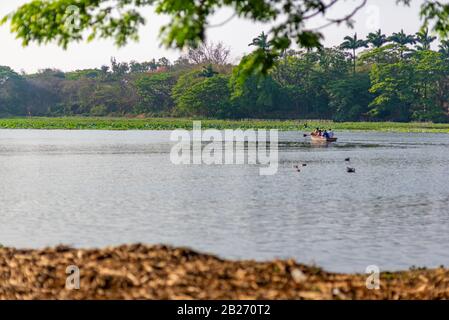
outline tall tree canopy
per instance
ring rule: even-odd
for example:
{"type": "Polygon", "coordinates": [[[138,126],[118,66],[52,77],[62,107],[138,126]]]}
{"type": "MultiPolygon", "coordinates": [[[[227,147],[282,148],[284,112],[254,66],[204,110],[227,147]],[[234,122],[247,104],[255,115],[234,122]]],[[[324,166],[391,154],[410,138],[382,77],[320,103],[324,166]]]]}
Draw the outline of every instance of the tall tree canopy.
{"type": "Polygon", "coordinates": [[[369,33],[367,37],[367,42],[371,44],[372,44],[373,47],[378,48],[379,48],[388,41],[386,35],[382,33],[381,29],[379,29],[379,30],[375,32],[369,33]]]}
{"type": "Polygon", "coordinates": [[[356,68],[356,53],[357,49],[365,47],[365,48],[368,47],[367,42],[366,40],[360,39],[358,37],[356,32],[353,37],[349,36],[347,36],[343,39],[346,40],[339,46],[343,49],[350,50],[352,51],[353,67],[353,71],[355,74],[356,68]]]}
{"type": "Polygon", "coordinates": [[[415,41],[419,44],[418,46],[418,50],[424,51],[425,50],[430,50],[431,46],[431,45],[437,38],[437,37],[430,35],[429,32],[428,28],[425,28],[416,33],[416,36],[415,41]]]}

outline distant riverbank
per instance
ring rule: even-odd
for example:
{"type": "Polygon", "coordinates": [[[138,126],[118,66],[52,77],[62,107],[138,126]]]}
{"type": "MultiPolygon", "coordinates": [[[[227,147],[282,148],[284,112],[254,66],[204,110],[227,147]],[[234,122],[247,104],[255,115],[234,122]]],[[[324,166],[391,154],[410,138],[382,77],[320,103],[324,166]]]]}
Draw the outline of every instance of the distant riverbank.
{"type": "MultiPolygon", "coordinates": [[[[193,119],[181,118],[115,118],[101,117],[97,118],[93,117],[62,117],[56,118],[40,117],[0,119],[0,129],[55,129],[78,130],[158,130],[191,129],[193,119]]],[[[420,123],[416,122],[408,123],[384,122],[339,122],[312,120],[300,120],[296,121],[290,120],[283,121],[279,120],[202,120],[202,128],[231,129],[276,129],[284,131],[301,131],[308,132],[317,127],[339,130],[379,131],[398,132],[449,133],[449,124],[420,123]]]]}
{"type": "Polygon", "coordinates": [[[0,299],[449,299],[449,270],[442,268],[430,270],[418,269],[401,272],[381,272],[380,277],[380,290],[369,290],[366,285],[367,274],[339,274],[326,272],[317,267],[298,264],[292,260],[277,260],[265,262],[223,260],[211,255],[199,253],[188,249],[163,246],[149,246],[137,244],[103,249],[73,249],[65,247],[50,248],[41,250],[20,250],[0,247],[0,299]],[[67,269],[70,265],[78,268],[80,277],[79,290],[66,289],[67,269]]]}

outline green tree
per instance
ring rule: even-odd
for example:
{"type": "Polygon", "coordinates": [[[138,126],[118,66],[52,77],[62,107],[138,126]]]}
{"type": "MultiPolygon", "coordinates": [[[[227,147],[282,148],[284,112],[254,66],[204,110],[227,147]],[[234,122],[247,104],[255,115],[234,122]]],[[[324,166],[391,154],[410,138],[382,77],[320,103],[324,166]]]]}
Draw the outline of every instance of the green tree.
{"type": "Polygon", "coordinates": [[[233,117],[240,118],[256,118],[254,117],[264,118],[275,117],[289,109],[290,103],[287,101],[288,97],[279,83],[275,81],[271,75],[264,76],[259,74],[253,74],[246,78],[242,82],[241,72],[245,72],[245,60],[253,58],[254,53],[243,58],[241,63],[233,69],[232,75],[230,79],[230,83],[232,110],[233,117]]]}
{"type": "Polygon", "coordinates": [[[158,73],[156,74],[144,75],[137,79],[135,83],[140,98],[138,103],[135,107],[134,112],[139,113],[148,113],[159,114],[163,113],[167,114],[171,112],[174,104],[171,94],[171,92],[176,82],[176,78],[174,74],[170,73],[158,73]]]}
{"type": "Polygon", "coordinates": [[[372,108],[370,113],[375,119],[384,120],[404,121],[413,120],[426,121],[430,120],[435,121],[442,121],[448,117],[444,114],[445,103],[447,96],[447,64],[440,53],[428,50],[416,52],[408,61],[402,60],[396,63],[375,65],[371,72],[371,76],[372,86],[370,90],[376,96],[370,105],[372,108]]]}
{"type": "Polygon", "coordinates": [[[180,97],[194,85],[199,82],[203,81],[205,79],[202,75],[202,71],[197,69],[194,69],[180,75],[175,84],[171,92],[171,96],[174,101],[177,106],[178,106],[180,97]]]}
{"type": "Polygon", "coordinates": [[[158,66],[163,67],[168,69],[171,65],[171,64],[170,60],[165,57],[163,57],[159,59],[157,63],[158,66]]]}
{"type": "MultiPolygon", "coordinates": [[[[309,85],[312,73],[315,72],[314,67],[317,62],[317,58],[310,55],[310,53],[304,52],[298,52],[292,51],[292,52],[285,54],[285,56],[277,61],[271,75],[276,82],[282,87],[292,103],[292,107],[289,113],[296,117],[305,117],[313,107],[308,102],[305,95],[305,91],[308,91],[311,86],[309,85]]],[[[313,96],[309,90],[310,96],[313,96]]]]}
{"type": "Polygon", "coordinates": [[[403,46],[405,46],[409,44],[414,44],[416,43],[416,39],[415,36],[406,34],[402,28],[401,31],[397,33],[393,33],[393,35],[389,37],[389,40],[403,46]]]}
{"type": "Polygon", "coordinates": [[[371,71],[371,81],[372,85],[370,89],[371,93],[375,94],[375,97],[370,104],[369,116],[375,120],[400,121],[409,121],[411,117],[411,105],[414,97],[412,88],[409,80],[413,75],[413,69],[410,64],[402,60],[397,63],[374,65],[371,71]]]}
{"type": "Polygon", "coordinates": [[[393,33],[393,35],[389,37],[389,41],[391,41],[399,45],[400,47],[400,56],[402,60],[404,57],[404,52],[409,50],[407,46],[408,45],[414,44],[416,43],[416,39],[414,35],[407,35],[401,28],[401,31],[397,33],[393,33]]]}
{"type": "Polygon", "coordinates": [[[327,87],[327,90],[329,94],[329,106],[332,110],[333,120],[338,121],[355,121],[364,120],[369,109],[369,105],[373,99],[373,95],[369,91],[371,85],[370,78],[368,73],[357,73],[330,83],[327,87]]]}
{"type": "Polygon", "coordinates": [[[375,32],[369,33],[367,37],[367,42],[371,44],[375,48],[379,48],[383,46],[388,40],[386,35],[382,33],[381,29],[380,29],[375,32]]]}
{"type": "Polygon", "coordinates": [[[266,52],[268,52],[269,51],[272,44],[268,39],[268,37],[263,31],[259,36],[253,39],[249,46],[254,46],[266,52]]]}
{"type": "Polygon", "coordinates": [[[415,55],[414,60],[415,77],[412,84],[415,92],[415,98],[412,111],[412,119],[422,121],[434,121],[439,122],[447,119],[444,108],[449,96],[447,92],[448,84],[448,77],[449,73],[448,64],[440,53],[429,50],[421,50],[415,55]]]}
{"type": "Polygon", "coordinates": [[[395,63],[402,59],[401,57],[402,47],[395,43],[388,43],[379,48],[373,48],[370,50],[363,52],[359,57],[359,62],[363,64],[369,68],[374,64],[388,64],[395,63]]]}
{"type": "Polygon", "coordinates": [[[150,62],[144,62],[140,63],[136,61],[131,61],[129,64],[129,71],[132,73],[144,73],[150,71],[150,62]]]}
{"type": "Polygon", "coordinates": [[[421,51],[430,50],[431,46],[431,45],[437,38],[437,37],[429,35],[429,28],[425,28],[416,33],[416,37],[415,40],[417,44],[418,44],[417,49],[421,51]]]}
{"type": "Polygon", "coordinates": [[[356,58],[357,60],[356,50],[363,47],[367,47],[367,42],[364,40],[358,39],[357,34],[356,32],[353,37],[349,36],[347,36],[343,39],[345,40],[340,46],[340,48],[348,50],[352,50],[353,71],[354,75],[356,71],[356,58]]]}
{"type": "Polygon", "coordinates": [[[26,115],[30,111],[26,104],[27,97],[29,88],[24,78],[18,74],[10,68],[5,66],[0,66],[0,116],[21,115],[26,115]]]}
{"type": "Polygon", "coordinates": [[[444,58],[449,59],[449,40],[442,40],[439,46],[439,52],[441,53],[444,58]]]}
{"type": "Polygon", "coordinates": [[[103,105],[99,105],[91,108],[90,113],[91,115],[96,116],[106,116],[107,114],[107,107],[103,105]]]}
{"type": "Polygon", "coordinates": [[[231,117],[229,108],[230,104],[230,93],[228,85],[229,81],[229,76],[225,75],[217,75],[213,77],[206,78],[192,86],[181,95],[178,98],[176,108],[178,114],[183,115],[192,116],[215,117],[221,118],[226,117],[231,117]]]}
{"type": "Polygon", "coordinates": [[[113,57],[111,57],[111,71],[113,76],[117,78],[121,78],[129,72],[130,68],[129,69],[129,64],[125,62],[117,62],[117,60],[113,57]]]}

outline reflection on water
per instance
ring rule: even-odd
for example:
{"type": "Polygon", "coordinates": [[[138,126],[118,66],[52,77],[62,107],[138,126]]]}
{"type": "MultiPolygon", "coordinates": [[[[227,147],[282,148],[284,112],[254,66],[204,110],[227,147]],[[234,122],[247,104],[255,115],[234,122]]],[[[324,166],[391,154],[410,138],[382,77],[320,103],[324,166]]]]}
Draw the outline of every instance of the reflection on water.
{"type": "Polygon", "coordinates": [[[280,133],[280,161],[278,174],[260,177],[258,167],[253,165],[203,165],[175,166],[169,162],[170,147],[169,132],[157,131],[60,131],[0,130],[0,244],[19,247],[38,247],[62,243],[86,247],[110,245],[131,242],[161,243],[188,246],[229,258],[263,259],[292,257],[303,263],[315,263],[333,271],[364,271],[367,265],[377,264],[381,269],[404,269],[413,265],[430,266],[449,265],[449,135],[440,134],[338,133],[339,142],[325,147],[314,147],[297,132],[280,133]],[[357,174],[346,174],[346,157],[351,157],[351,165],[357,169],[357,174]],[[292,167],[303,163],[308,164],[298,172],[292,167]]]}

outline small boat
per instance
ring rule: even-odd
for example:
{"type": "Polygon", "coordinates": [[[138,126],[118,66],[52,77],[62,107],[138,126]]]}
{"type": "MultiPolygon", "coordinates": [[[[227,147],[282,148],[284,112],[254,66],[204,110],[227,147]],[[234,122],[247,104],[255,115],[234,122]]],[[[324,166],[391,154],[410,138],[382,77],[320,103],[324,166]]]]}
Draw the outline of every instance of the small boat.
{"type": "Polygon", "coordinates": [[[321,136],[317,136],[311,135],[311,137],[312,141],[317,142],[323,142],[327,143],[336,142],[338,138],[326,138],[321,136]]]}

